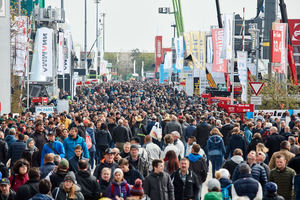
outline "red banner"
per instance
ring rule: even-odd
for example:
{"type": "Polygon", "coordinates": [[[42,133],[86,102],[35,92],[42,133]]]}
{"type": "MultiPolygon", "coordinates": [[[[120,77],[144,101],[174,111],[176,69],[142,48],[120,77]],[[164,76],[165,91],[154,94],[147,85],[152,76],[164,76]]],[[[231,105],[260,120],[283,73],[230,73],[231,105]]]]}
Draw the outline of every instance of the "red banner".
{"type": "Polygon", "coordinates": [[[288,21],[290,34],[291,36],[292,45],[300,45],[300,19],[291,19],[289,20],[288,21]]]}
{"type": "Polygon", "coordinates": [[[162,36],[156,36],[155,39],[155,72],[158,72],[159,70],[160,65],[163,58],[162,49],[162,36]]]}
{"type": "Polygon", "coordinates": [[[274,63],[281,63],[281,59],[282,49],[281,50],[282,42],[282,31],[278,30],[273,30],[272,33],[272,54],[271,59],[272,57],[271,62],[274,63]]]}
{"type": "Polygon", "coordinates": [[[224,31],[223,27],[222,29],[212,29],[212,33],[213,49],[213,62],[212,71],[215,72],[220,72],[227,73],[228,71],[228,65],[227,60],[223,59],[221,59],[221,54],[223,43],[224,31]]]}

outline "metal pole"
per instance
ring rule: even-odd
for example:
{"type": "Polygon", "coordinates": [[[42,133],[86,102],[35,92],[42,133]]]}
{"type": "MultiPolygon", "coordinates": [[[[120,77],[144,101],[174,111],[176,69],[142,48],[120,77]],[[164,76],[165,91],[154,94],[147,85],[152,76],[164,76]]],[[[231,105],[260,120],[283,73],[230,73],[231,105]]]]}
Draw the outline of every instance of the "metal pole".
{"type": "Polygon", "coordinates": [[[86,73],[86,78],[88,73],[87,58],[87,0],[85,0],[84,3],[84,12],[85,16],[84,23],[84,52],[85,50],[84,55],[84,61],[86,73]]]}
{"type": "Polygon", "coordinates": [[[27,80],[27,110],[29,110],[29,106],[30,96],[30,90],[29,86],[30,88],[29,81],[29,66],[30,65],[26,66],[27,80]]]}
{"type": "Polygon", "coordinates": [[[103,54],[104,56],[105,48],[105,13],[103,13],[103,54]]]}
{"type": "Polygon", "coordinates": [[[256,37],[256,81],[258,81],[258,70],[259,62],[258,64],[259,60],[259,31],[258,29],[255,33],[256,37]]]}
{"type": "Polygon", "coordinates": [[[231,78],[230,76],[232,86],[231,97],[231,105],[233,105],[234,93],[234,68],[235,52],[235,48],[234,44],[235,44],[234,40],[235,32],[235,13],[233,13],[233,17],[232,32],[232,42],[233,50],[232,52],[233,56],[232,54],[231,67],[231,78]]]}
{"type": "Polygon", "coordinates": [[[99,2],[101,1],[97,0],[96,1],[96,48],[95,53],[96,51],[95,59],[95,63],[96,75],[98,75],[97,71],[98,69],[98,55],[99,43],[98,39],[99,35],[99,2]]]}
{"type": "Polygon", "coordinates": [[[223,28],[221,16],[220,9],[219,0],[215,0],[216,4],[217,14],[218,24],[219,28],[223,28]]]}

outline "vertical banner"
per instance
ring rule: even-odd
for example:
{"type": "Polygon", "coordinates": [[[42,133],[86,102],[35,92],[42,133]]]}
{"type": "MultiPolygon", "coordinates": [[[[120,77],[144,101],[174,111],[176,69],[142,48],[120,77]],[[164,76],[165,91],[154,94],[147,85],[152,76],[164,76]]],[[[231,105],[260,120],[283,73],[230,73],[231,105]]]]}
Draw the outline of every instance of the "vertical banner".
{"type": "Polygon", "coordinates": [[[193,61],[194,66],[199,69],[204,70],[205,68],[205,34],[206,33],[197,31],[198,32],[192,32],[190,33],[191,43],[191,53],[193,61]]]}
{"type": "Polygon", "coordinates": [[[198,77],[194,77],[194,94],[196,95],[200,95],[200,78],[198,77]]]}
{"type": "Polygon", "coordinates": [[[278,30],[282,32],[281,37],[281,45],[279,47],[281,51],[281,63],[279,67],[275,66],[273,67],[273,71],[280,73],[284,73],[285,74],[287,70],[287,62],[288,64],[287,55],[287,24],[285,23],[274,23],[273,29],[276,30],[278,30]]]}
{"type": "Polygon", "coordinates": [[[166,52],[164,60],[164,69],[167,70],[171,70],[172,68],[172,52],[166,52]]]}
{"type": "Polygon", "coordinates": [[[102,60],[100,63],[100,75],[103,75],[107,73],[107,66],[108,62],[106,60],[102,60]]]}
{"type": "Polygon", "coordinates": [[[282,41],[281,42],[282,36],[282,31],[277,30],[273,30],[272,33],[272,46],[271,50],[272,48],[271,61],[273,63],[281,63],[281,48],[280,48],[282,41]]]}
{"type": "Polygon", "coordinates": [[[156,64],[155,68],[155,72],[158,72],[161,62],[163,58],[162,51],[162,36],[156,36],[155,39],[155,66],[156,64]]]}
{"type": "Polygon", "coordinates": [[[206,58],[206,41],[205,32],[200,32],[200,40],[199,45],[200,53],[199,58],[200,68],[201,70],[205,70],[206,58]]]}
{"type": "Polygon", "coordinates": [[[206,62],[209,63],[213,63],[213,46],[212,37],[207,37],[206,44],[206,60],[207,58],[206,62]]]}
{"type": "Polygon", "coordinates": [[[58,37],[58,64],[57,73],[58,75],[62,75],[64,70],[64,61],[65,63],[63,50],[64,42],[64,34],[63,32],[59,32],[58,37]]]}
{"type": "Polygon", "coordinates": [[[71,70],[71,53],[72,43],[71,36],[71,32],[67,30],[64,35],[65,42],[64,49],[64,72],[65,74],[69,74],[71,70]]]}
{"type": "Polygon", "coordinates": [[[237,53],[237,64],[239,77],[242,88],[242,92],[241,99],[242,101],[247,102],[247,79],[248,75],[247,64],[247,52],[239,51],[237,53]]]}
{"type": "Polygon", "coordinates": [[[224,29],[212,29],[212,33],[213,49],[213,62],[212,71],[215,72],[221,72],[228,73],[228,65],[227,60],[221,58],[221,52],[223,45],[224,29]]]}
{"type": "Polygon", "coordinates": [[[181,70],[182,68],[183,70],[184,60],[184,47],[183,36],[179,36],[181,37],[175,39],[175,43],[176,55],[176,68],[181,70]]]}
{"type": "MultiPolygon", "coordinates": [[[[189,33],[184,33],[184,38],[185,52],[185,56],[187,57],[191,56],[192,52],[191,47],[192,47],[191,40],[191,34],[189,33]]],[[[188,60],[188,66],[191,68],[195,67],[193,66],[193,62],[188,60]]]]}
{"type": "Polygon", "coordinates": [[[230,60],[232,59],[233,51],[233,42],[232,44],[233,38],[232,39],[233,33],[233,14],[225,14],[224,17],[224,36],[222,49],[221,54],[221,58],[225,59],[230,60]]]}

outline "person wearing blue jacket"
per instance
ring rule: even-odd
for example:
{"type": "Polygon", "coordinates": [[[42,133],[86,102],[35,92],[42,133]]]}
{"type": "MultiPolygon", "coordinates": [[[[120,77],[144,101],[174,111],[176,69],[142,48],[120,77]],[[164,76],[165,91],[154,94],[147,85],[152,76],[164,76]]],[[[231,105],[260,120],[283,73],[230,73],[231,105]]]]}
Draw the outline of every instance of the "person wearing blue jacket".
{"type": "Polygon", "coordinates": [[[207,143],[207,145],[206,145],[208,153],[208,157],[212,164],[212,170],[213,178],[215,175],[215,171],[219,170],[222,166],[223,160],[224,162],[224,157],[226,152],[224,142],[222,138],[222,134],[220,132],[218,128],[213,128],[210,133],[212,135],[208,138],[207,143]]]}
{"type": "Polygon", "coordinates": [[[66,157],[65,156],[65,150],[63,144],[59,141],[55,141],[55,137],[54,132],[49,132],[47,136],[49,142],[45,144],[44,144],[41,155],[41,166],[43,166],[44,162],[44,158],[46,154],[52,153],[56,155],[58,155],[62,158],[66,157]]]}
{"type": "Polygon", "coordinates": [[[87,150],[87,146],[83,138],[78,135],[78,130],[76,127],[72,127],[69,133],[69,136],[65,139],[63,144],[65,149],[66,158],[69,160],[70,159],[74,156],[75,156],[74,150],[76,146],[76,145],[80,145],[82,147],[83,151],[83,155],[84,157],[89,159],[90,158],[88,148],[87,150]]]}

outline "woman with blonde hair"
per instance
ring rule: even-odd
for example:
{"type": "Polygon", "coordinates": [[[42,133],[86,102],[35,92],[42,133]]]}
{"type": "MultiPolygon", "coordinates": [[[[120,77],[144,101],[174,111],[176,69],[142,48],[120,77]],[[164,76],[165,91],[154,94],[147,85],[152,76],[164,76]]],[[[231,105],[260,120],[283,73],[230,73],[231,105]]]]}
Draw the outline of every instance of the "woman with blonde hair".
{"type": "Polygon", "coordinates": [[[259,143],[263,143],[263,141],[260,132],[259,134],[258,132],[254,134],[253,137],[252,141],[251,142],[248,146],[248,148],[247,152],[249,153],[251,150],[256,151],[256,145],[259,143]]]}
{"type": "Polygon", "coordinates": [[[245,158],[247,147],[247,142],[244,136],[243,130],[242,132],[238,127],[234,127],[236,128],[233,128],[232,135],[230,136],[228,145],[227,149],[226,156],[225,158],[232,157],[233,155],[234,150],[237,148],[241,149],[243,153],[244,157],[245,158]]]}
{"type": "Polygon", "coordinates": [[[256,152],[263,152],[264,153],[266,157],[264,162],[267,163],[269,163],[269,159],[267,151],[268,153],[269,151],[269,149],[262,143],[258,143],[256,146],[256,152]]]}
{"type": "Polygon", "coordinates": [[[212,135],[208,138],[207,142],[207,146],[208,156],[209,159],[212,163],[212,168],[213,178],[215,174],[215,171],[220,169],[224,160],[224,157],[226,152],[224,142],[222,138],[223,136],[220,132],[218,128],[213,128],[210,133],[212,135]]]}

